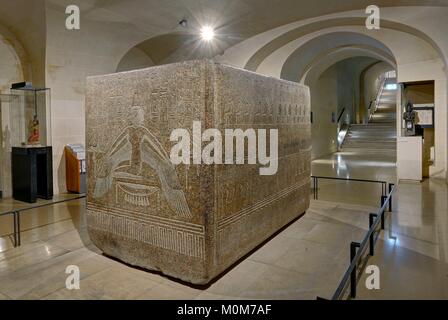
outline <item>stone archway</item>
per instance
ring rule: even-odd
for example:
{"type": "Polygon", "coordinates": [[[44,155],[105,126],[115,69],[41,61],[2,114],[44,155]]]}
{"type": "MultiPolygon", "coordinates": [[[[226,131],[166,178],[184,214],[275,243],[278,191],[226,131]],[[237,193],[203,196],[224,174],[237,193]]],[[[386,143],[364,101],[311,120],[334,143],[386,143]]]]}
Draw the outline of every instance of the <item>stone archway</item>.
{"type": "Polygon", "coordinates": [[[0,189],[2,197],[7,197],[11,196],[11,151],[10,138],[11,134],[10,129],[10,115],[9,110],[10,106],[9,89],[13,83],[25,81],[29,75],[29,69],[25,52],[19,42],[6,30],[0,28],[0,113],[1,140],[2,144],[0,151],[0,189]]]}

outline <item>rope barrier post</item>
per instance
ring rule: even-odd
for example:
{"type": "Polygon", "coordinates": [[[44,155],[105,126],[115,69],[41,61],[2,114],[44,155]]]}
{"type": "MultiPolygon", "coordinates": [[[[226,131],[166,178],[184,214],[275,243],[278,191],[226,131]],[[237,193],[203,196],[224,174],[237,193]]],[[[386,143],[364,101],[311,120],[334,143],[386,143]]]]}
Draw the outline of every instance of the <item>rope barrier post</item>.
{"type": "Polygon", "coordinates": [[[17,217],[17,212],[13,212],[13,227],[14,247],[18,247],[18,243],[17,228],[17,220],[16,215],[17,217]]]}
{"type": "MultiPolygon", "coordinates": [[[[351,298],[356,298],[356,294],[357,278],[356,274],[357,270],[357,266],[356,266],[351,273],[350,278],[350,294],[351,298]]],[[[355,242],[351,242],[350,247],[350,263],[352,263],[355,258],[357,252],[357,248],[361,247],[360,246],[360,243],[355,242]]]]}
{"type": "MultiPolygon", "coordinates": [[[[370,256],[374,256],[374,245],[375,247],[374,238],[374,233],[372,233],[369,238],[369,254],[370,256]]],[[[371,213],[369,215],[369,231],[370,229],[374,223],[377,216],[377,214],[371,213]]]]}
{"type": "Polygon", "coordinates": [[[21,236],[20,219],[20,211],[15,212],[17,213],[17,238],[18,246],[21,246],[21,236]]]}
{"type": "MultiPolygon", "coordinates": [[[[381,229],[384,230],[385,228],[385,210],[381,212],[381,229]]],[[[382,209],[384,205],[387,198],[386,196],[382,196],[381,199],[381,207],[382,209]]]]}
{"type": "Polygon", "coordinates": [[[396,184],[390,183],[389,186],[389,192],[390,196],[389,205],[389,212],[392,212],[393,202],[392,204],[393,198],[392,192],[395,185],[396,184]]]}

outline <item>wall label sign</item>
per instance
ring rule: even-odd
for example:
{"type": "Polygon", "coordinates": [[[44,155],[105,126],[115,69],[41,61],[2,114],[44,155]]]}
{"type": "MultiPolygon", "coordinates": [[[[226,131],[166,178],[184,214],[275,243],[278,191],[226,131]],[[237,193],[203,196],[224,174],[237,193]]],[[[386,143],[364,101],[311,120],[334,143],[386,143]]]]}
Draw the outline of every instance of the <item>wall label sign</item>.
{"type": "Polygon", "coordinates": [[[434,104],[414,104],[414,106],[413,110],[417,113],[416,118],[416,122],[415,124],[423,128],[433,128],[435,123],[434,106],[434,104]]]}

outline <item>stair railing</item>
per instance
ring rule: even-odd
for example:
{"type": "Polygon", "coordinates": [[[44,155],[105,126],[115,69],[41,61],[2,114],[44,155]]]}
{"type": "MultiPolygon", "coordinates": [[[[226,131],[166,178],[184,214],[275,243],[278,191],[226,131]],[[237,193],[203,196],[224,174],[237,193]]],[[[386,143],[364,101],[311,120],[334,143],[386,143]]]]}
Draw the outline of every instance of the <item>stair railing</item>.
{"type": "Polygon", "coordinates": [[[378,109],[380,100],[383,93],[385,84],[386,84],[387,78],[384,74],[381,78],[381,80],[378,88],[377,91],[376,99],[371,101],[370,103],[369,110],[369,117],[368,122],[370,122],[373,115],[377,110],[378,109]],[[372,104],[374,104],[373,111],[372,110],[372,104]]]}
{"type": "Polygon", "coordinates": [[[343,115],[345,114],[346,108],[344,107],[341,112],[337,120],[338,132],[338,149],[339,151],[345,141],[346,136],[348,132],[349,126],[350,125],[346,122],[340,120],[343,120],[343,115]]]}
{"type": "Polygon", "coordinates": [[[339,123],[341,119],[344,114],[346,109],[344,108],[346,107],[344,107],[341,112],[337,120],[338,124],[339,123]]]}
{"type": "Polygon", "coordinates": [[[349,247],[350,251],[350,263],[331,299],[334,300],[339,300],[344,299],[345,292],[348,288],[350,289],[349,296],[350,299],[355,299],[357,295],[357,286],[359,278],[359,274],[362,273],[365,263],[360,263],[365,259],[375,256],[375,245],[380,236],[381,231],[385,230],[385,217],[386,213],[392,213],[393,201],[393,195],[396,189],[395,184],[390,183],[388,186],[388,193],[381,196],[381,208],[375,213],[369,213],[369,228],[367,233],[361,242],[351,242],[349,247]],[[364,254],[368,251],[367,255],[364,254]]]}

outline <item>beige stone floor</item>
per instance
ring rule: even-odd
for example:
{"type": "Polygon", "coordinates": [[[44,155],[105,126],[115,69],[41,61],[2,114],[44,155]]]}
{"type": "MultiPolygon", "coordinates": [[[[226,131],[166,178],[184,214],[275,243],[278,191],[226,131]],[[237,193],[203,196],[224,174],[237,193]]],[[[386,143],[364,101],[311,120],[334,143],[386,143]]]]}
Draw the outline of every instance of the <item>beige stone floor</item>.
{"type": "MultiPolygon", "coordinates": [[[[428,179],[421,183],[407,182],[400,182],[394,196],[393,212],[386,216],[386,231],[382,233],[376,247],[376,255],[367,260],[367,265],[377,265],[380,269],[381,290],[367,290],[365,284],[366,276],[365,272],[359,281],[357,298],[362,299],[448,299],[448,187],[446,181],[437,179],[428,179]]],[[[393,155],[362,153],[337,153],[313,162],[313,175],[349,177],[367,179],[382,180],[393,183],[396,179],[394,163],[395,159],[393,155]]],[[[331,201],[340,201],[375,206],[380,201],[381,189],[368,184],[327,181],[320,184],[320,199],[331,201]]],[[[351,215],[346,214],[343,220],[337,220],[353,225],[351,215]]]]}
{"type": "MultiPolygon", "coordinates": [[[[368,228],[368,214],[376,210],[381,191],[378,187],[329,181],[320,185],[320,201],[312,201],[310,210],[301,218],[293,223],[206,288],[191,287],[158,274],[136,269],[106,257],[90,243],[84,224],[85,201],[79,200],[27,212],[22,218],[23,234],[21,248],[12,248],[10,221],[5,218],[0,219],[0,299],[314,299],[318,296],[330,299],[348,265],[350,241],[361,241],[368,228]],[[81,290],[72,291],[65,290],[65,268],[70,265],[78,265],[81,271],[81,290]]],[[[386,232],[382,234],[377,246],[377,254],[367,261],[379,266],[381,271],[381,291],[368,291],[363,285],[364,277],[360,280],[358,290],[360,299],[437,298],[448,298],[447,275],[448,239],[447,186],[445,181],[429,180],[421,184],[401,183],[396,194],[393,213],[388,215],[386,232]]],[[[394,181],[395,177],[394,158],[382,155],[337,154],[313,162],[313,174],[387,180],[394,181]]]]}
{"type": "MultiPolygon", "coordinates": [[[[339,177],[344,178],[365,179],[383,181],[390,183],[395,183],[396,177],[395,155],[369,153],[361,151],[360,153],[350,152],[339,152],[313,161],[312,166],[312,174],[316,176],[339,177]]],[[[373,206],[379,206],[381,201],[381,185],[362,182],[351,182],[328,180],[319,180],[319,199],[329,201],[340,202],[373,206]]]]}
{"type": "MultiPolygon", "coordinates": [[[[60,227],[54,222],[64,222],[69,225],[74,224],[79,224],[79,210],[72,210],[74,204],[68,202],[67,210],[58,210],[59,206],[53,206],[27,211],[21,215],[21,231],[30,231],[24,233],[24,241],[29,242],[45,238],[49,230],[60,227]]],[[[6,199],[0,199],[0,252],[13,248],[13,240],[12,231],[13,218],[10,214],[2,216],[1,214],[16,210],[20,210],[51,203],[55,203],[60,201],[78,198],[81,195],[75,194],[60,194],[54,196],[53,200],[46,200],[38,199],[37,203],[31,204],[15,200],[10,198],[6,199]]]]}
{"type": "Polygon", "coordinates": [[[386,224],[387,232],[383,233],[382,241],[378,242],[375,256],[369,259],[369,264],[380,266],[381,276],[381,290],[367,290],[365,286],[366,274],[360,279],[358,289],[358,298],[365,299],[448,299],[448,188],[445,181],[435,179],[426,181],[421,184],[413,183],[400,183],[396,196],[396,205],[393,212],[389,216],[386,224]]]}
{"type": "Polygon", "coordinates": [[[286,229],[238,264],[207,288],[194,288],[156,274],[133,268],[103,256],[89,241],[82,219],[85,208],[84,200],[77,200],[67,204],[57,204],[53,210],[59,212],[58,220],[51,224],[23,232],[23,245],[15,249],[4,248],[0,255],[0,298],[9,299],[216,299],[314,299],[318,296],[329,297],[339,281],[340,276],[346,267],[348,256],[345,244],[360,238],[365,231],[355,225],[362,225],[369,211],[362,207],[316,201],[305,216],[290,225],[286,229]],[[78,265],[81,272],[81,290],[71,291],[65,289],[65,268],[70,265],[78,265]],[[337,215],[342,220],[348,211],[354,213],[357,222],[353,226],[337,220],[337,215]],[[73,218],[77,211],[80,218],[73,218]]]}

